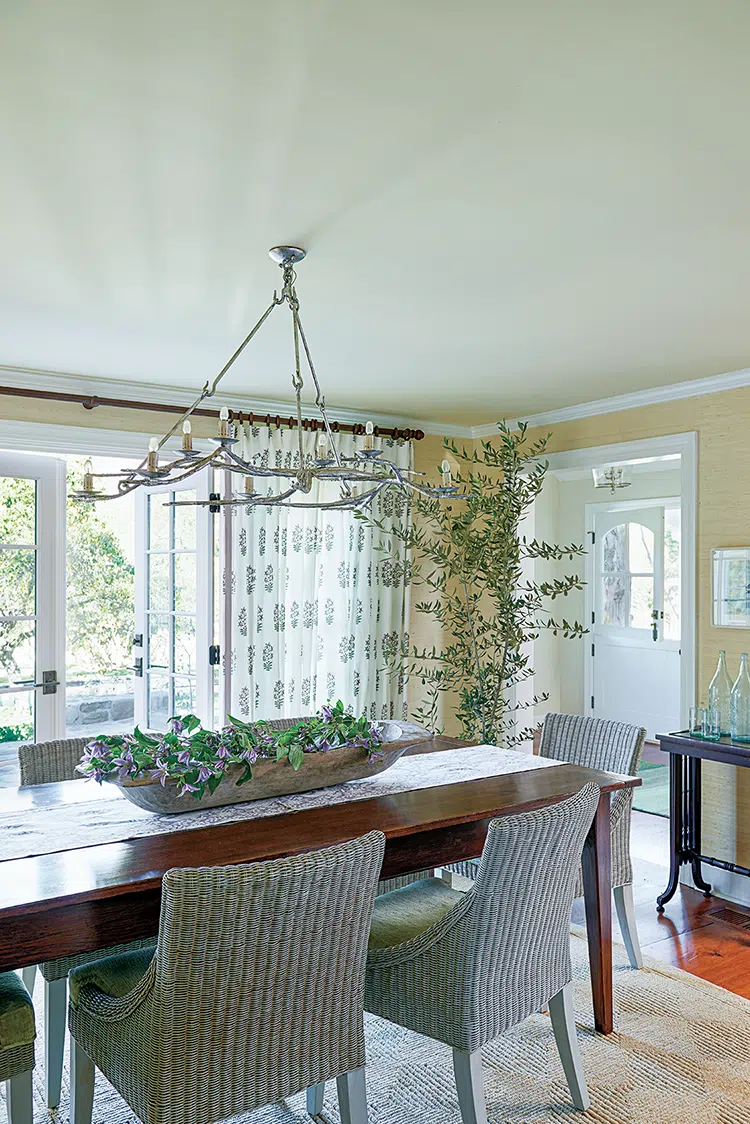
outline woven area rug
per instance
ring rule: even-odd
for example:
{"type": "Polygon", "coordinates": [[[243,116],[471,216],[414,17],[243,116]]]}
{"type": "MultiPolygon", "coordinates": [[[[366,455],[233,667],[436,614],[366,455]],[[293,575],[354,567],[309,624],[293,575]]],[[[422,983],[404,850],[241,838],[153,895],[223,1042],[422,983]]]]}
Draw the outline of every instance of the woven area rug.
{"type": "MultiPolygon", "coordinates": [[[[547,1016],[537,1015],[483,1050],[483,1066],[490,1124],[533,1124],[582,1120],[604,1124],[745,1124],[750,1118],[750,1002],[695,977],[650,959],[643,971],[630,971],[621,946],[615,945],[615,1033],[606,1038],[594,1034],[586,944],[578,933],[571,936],[575,971],[575,1005],[583,1063],[593,1104],[587,1114],[576,1113],[570,1101],[547,1016]]],[[[449,1048],[375,1018],[367,1016],[369,1124],[460,1124],[449,1048]]],[[[110,1085],[98,1075],[93,1117],[95,1124],[137,1124],[137,1119],[110,1085]]],[[[304,1110],[304,1096],[297,1096],[286,1102],[235,1118],[235,1124],[311,1124],[304,1110]]],[[[328,1088],[322,1122],[340,1124],[333,1082],[328,1088]]],[[[50,1119],[44,1107],[41,1064],[36,1069],[36,1124],[50,1119]]],[[[68,1121],[68,1068],[58,1120],[68,1121]]],[[[35,995],[40,1033],[43,1019],[40,982],[35,995]]]]}

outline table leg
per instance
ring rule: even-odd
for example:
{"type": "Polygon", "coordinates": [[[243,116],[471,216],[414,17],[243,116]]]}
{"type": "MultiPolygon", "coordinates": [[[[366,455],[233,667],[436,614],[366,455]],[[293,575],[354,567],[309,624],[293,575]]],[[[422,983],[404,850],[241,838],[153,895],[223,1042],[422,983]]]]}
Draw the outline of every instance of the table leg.
{"type": "Polygon", "coordinates": [[[700,860],[701,848],[702,786],[701,779],[701,759],[691,756],[688,760],[689,776],[689,845],[691,852],[691,868],[693,880],[696,886],[707,897],[711,895],[711,886],[703,879],[700,860]]]}
{"type": "Polygon", "coordinates": [[[602,791],[596,813],[584,845],[583,858],[583,877],[587,933],[595,1027],[600,1033],[609,1034],[613,1029],[612,959],[611,880],[611,839],[610,794],[602,791]]]}
{"type": "Polygon", "coordinates": [[[683,855],[684,839],[683,794],[684,755],[670,752],[670,871],[668,884],[663,893],[657,897],[657,911],[663,912],[665,904],[671,899],[677,889],[680,867],[683,855]]]}

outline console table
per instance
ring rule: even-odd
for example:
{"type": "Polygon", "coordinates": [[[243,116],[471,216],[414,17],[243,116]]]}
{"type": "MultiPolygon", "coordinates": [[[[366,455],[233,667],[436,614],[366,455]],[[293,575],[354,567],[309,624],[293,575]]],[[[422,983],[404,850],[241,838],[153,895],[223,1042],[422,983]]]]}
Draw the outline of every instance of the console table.
{"type": "Polygon", "coordinates": [[[701,762],[705,760],[736,766],[750,767],[750,745],[734,742],[728,737],[712,740],[692,736],[685,732],[657,736],[661,750],[669,754],[670,764],[670,873],[667,888],[657,899],[657,910],[662,913],[666,903],[672,898],[677,888],[681,866],[690,865],[695,886],[708,897],[712,888],[702,877],[701,865],[705,864],[750,877],[750,869],[701,853],[701,762]]]}

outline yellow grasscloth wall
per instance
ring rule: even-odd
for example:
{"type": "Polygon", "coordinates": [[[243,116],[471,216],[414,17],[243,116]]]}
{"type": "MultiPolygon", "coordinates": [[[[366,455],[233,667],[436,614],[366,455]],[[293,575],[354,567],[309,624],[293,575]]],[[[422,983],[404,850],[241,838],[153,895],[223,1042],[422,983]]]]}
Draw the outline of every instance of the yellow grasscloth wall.
{"type": "MultiPolygon", "coordinates": [[[[696,431],[698,438],[697,585],[696,627],[697,700],[705,700],[720,648],[726,649],[731,672],[737,669],[740,652],[750,650],[750,632],[739,629],[716,629],[711,622],[711,593],[710,560],[712,548],[750,545],[750,387],[566,422],[528,433],[531,438],[551,430],[550,452],[591,447],[675,433],[696,431]]],[[[750,770],[708,765],[704,766],[703,827],[703,852],[750,866],[750,770]]]]}

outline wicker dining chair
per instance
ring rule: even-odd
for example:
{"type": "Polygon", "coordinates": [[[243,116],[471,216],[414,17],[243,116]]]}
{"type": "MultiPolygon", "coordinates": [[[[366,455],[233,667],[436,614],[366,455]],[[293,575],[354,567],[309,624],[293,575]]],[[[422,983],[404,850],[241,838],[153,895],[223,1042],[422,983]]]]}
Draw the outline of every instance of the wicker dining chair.
{"type": "MultiPolygon", "coordinates": [[[[44,1073],[46,1101],[49,1108],[56,1108],[60,1102],[64,1052],[67,1004],[67,978],[72,968],[112,954],[153,946],[152,939],[116,944],[105,949],[38,964],[44,981],[45,1030],[44,1037],[44,1073]]],[[[35,785],[85,779],[75,770],[91,737],[80,737],[19,746],[18,753],[22,785],[35,785]]],[[[33,993],[37,969],[36,964],[23,969],[23,981],[29,993],[33,993]]]]}
{"type": "Polygon", "coordinates": [[[320,1082],[337,1078],[342,1124],[367,1124],[363,1006],[368,933],[386,838],[380,831],[343,844],[290,858],[227,867],[169,870],[164,877],[157,947],[113,957],[75,969],[70,975],[71,1083],[71,1124],[88,1124],[92,1115],[95,1065],[101,1070],[144,1124],[208,1124],[276,1102],[320,1082]]]}
{"type": "MultiPolygon", "coordinates": [[[[600,770],[633,776],[637,774],[646,733],[646,729],[611,720],[565,714],[549,713],[544,719],[539,746],[539,756],[600,770]]],[[[639,970],[643,963],[635,918],[633,895],[633,871],[630,850],[630,837],[633,789],[616,792],[611,802],[611,878],[617,917],[631,967],[639,970]]],[[[475,877],[478,859],[452,865],[449,870],[471,878],[475,877]]],[[[574,899],[583,895],[583,874],[579,867],[574,899]]]]}
{"type": "Polygon", "coordinates": [[[1,972],[0,977],[0,1081],[6,1082],[6,1103],[9,1124],[33,1124],[33,1105],[32,1072],[35,1064],[34,1051],[34,1042],[36,1035],[34,1010],[30,995],[15,972],[1,972]]]}
{"type": "MultiPolygon", "coordinates": [[[[477,877],[469,891],[463,894],[436,878],[407,886],[376,899],[370,936],[364,1006],[370,1012],[451,1046],[460,1108],[464,1124],[487,1124],[481,1065],[481,1047],[548,1003],[554,1034],[575,1107],[584,1111],[589,1101],[578,1049],[572,1007],[569,921],[577,867],[601,792],[596,784],[589,784],[573,797],[549,808],[496,819],[490,825],[477,877]]],[[[316,1108],[323,1101],[321,1088],[309,1091],[316,1108]]]]}

